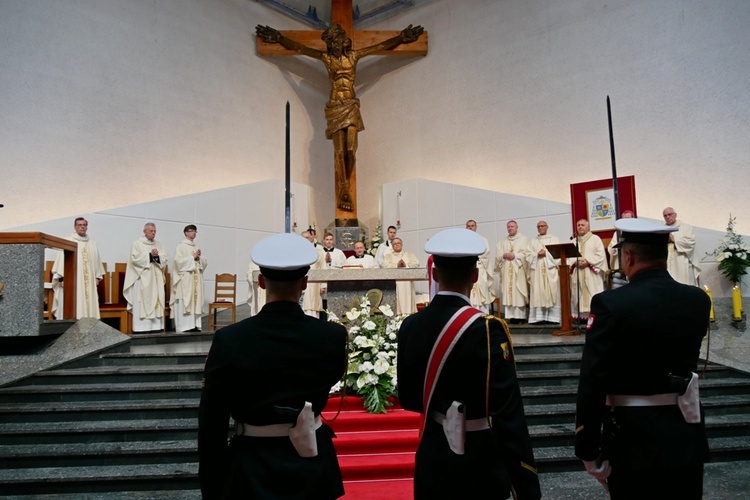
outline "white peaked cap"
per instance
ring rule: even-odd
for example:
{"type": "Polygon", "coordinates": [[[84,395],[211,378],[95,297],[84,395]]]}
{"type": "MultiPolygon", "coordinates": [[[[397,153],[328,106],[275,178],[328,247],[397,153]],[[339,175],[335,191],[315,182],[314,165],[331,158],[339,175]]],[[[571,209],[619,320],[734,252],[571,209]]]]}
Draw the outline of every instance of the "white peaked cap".
{"type": "Polygon", "coordinates": [[[254,263],[263,268],[280,271],[291,271],[309,266],[317,261],[318,253],[314,246],[306,239],[298,235],[289,233],[270,235],[257,243],[251,251],[251,258],[254,263]]]}
{"type": "Polygon", "coordinates": [[[679,230],[674,226],[668,226],[660,222],[645,219],[635,218],[623,218],[615,221],[615,228],[621,232],[619,244],[615,245],[618,249],[623,243],[656,244],[666,244],[668,241],[668,234],[679,230]]]}
{"type": "Polygon", "coordinates": [[[452,228],[441,231],[430,238],[425,245],[424,249],[426,253],[438,256],[451,258],[468,257],[475,257],[483,254],[487,249],[484,239],[475,232],[464,228],[452,228]]]}

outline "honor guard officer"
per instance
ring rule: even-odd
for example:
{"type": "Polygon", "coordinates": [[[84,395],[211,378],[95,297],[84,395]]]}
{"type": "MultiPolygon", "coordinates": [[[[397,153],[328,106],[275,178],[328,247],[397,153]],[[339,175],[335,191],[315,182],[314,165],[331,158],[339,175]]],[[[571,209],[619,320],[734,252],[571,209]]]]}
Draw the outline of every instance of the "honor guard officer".
{"type": "Polygon", "coordinates": [[[619,247],[622,269],[630,281],[623,286],[594,295],[586,335],[577,396],[575,453],[583,462],[586,470],[608,488],[612,499],[660,499],[665,498],[702,499],[704,463],[708,460],[708,447],[704,421],[698,398],[697,370],[700,347],[709,325],[710,298],[699,288],[678,283],[667,272],[667,243],[674,228],[643,219],[631,218],[616,220],[615,227],[622,232],[619,247]]]}
{"type": "Polygon", "coordinates": [[[266,290],[266,303],[258,314],[216,332],[205,365],[199,413],[198,449],[200,482],[204,499],[255,498],[336,499],[344,494],[341,474],[332,440],[334,432],[320,420],[320,413],[327,402],[330,388],[343,377],[346,365],[346,329],[340,324],[325,322],[305,315],[298,302],[307,284],[307,271],[318,258],[318,252],[306,239],[293,234],[277,234],[261,240],[252,250],[251,260],[260,267],[259,286],[266,290]],[[234,433],[227,443],[230,416],[234,422],[234,433]]]}
{"type": "Polygon", "coordinates": [[[426,243],[424,251],[433,256],[434,267],[433,276],[439,287],[438,292],[426,308],[404,319],[398,335],[398,363],[399,397],[402,408],[422,414],[422,436],[416,455],[414,498],[418,500],[442,498],[508,498],[513,490],[514,497],[520,500],[541,498],[540,486],[516,374],[513,349],[507,325],[497,317],[487,315],[470,305],[469,294],[478,277],[477,258],[486,251],[487,245],[480,235],[468,229],[454,228],[439,232],[426,243]]]}

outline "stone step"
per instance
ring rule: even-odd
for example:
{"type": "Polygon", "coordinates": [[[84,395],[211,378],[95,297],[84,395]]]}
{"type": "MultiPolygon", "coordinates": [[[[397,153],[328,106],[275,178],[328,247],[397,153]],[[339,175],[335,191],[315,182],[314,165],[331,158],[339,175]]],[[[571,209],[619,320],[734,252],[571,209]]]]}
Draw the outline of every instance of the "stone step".
{"type": "MultiPolygon", "coordinates": [[[[575,385],[577,388],[580,371],[580,366],[559,369],[535,369],[535,367],[530,365],[517,368],[517,376],[522,388],[536,386],[575,385]]],[[[727,378],[748,379],[748,375],[738,371],[716,364],[709,364],[704,374],[704,378],[701,382],[716,378],[727,378]]]]}
{"type": "Polygon", "coordinates": [[[135,491],[198,489],[198,464],[194,462],[188,463],[174,463],[119,466],[115,465],[104,465],[96,467],[56,467],[0,470],[0,482],[3,486],[3,495],[16,494],[60,494],[82,492],[88,493],[122,491],[124,490],[135,491]]]}
{"type": "Polygon", "coordinates": [[[120,383],[159,382],[182,380],[200,380],[202,376],[204,363],[157,365],[135,366],[130,365],[122,366],[100,366],[77,368],[62,368],[40,372],[29,378],[33,384],[49,384],[53,383],[66,384],[86,383],[95,380],[99,383],[120,383]]]}
{"type": "MultiPolygon", "coordinates": [[[[575,402],[577,394],[578,384],[565,384],[553,386],[549,385],[535,385],[529,386],[521,383],[521,392],[525,404],[542,404],[546,403],[557,404],[575,402]]],[[[750,394],[750,377],[740,378],[730,377],[728,378],[711,378],[700,381],[700,394],[702,399],[719,396],[750,394]]]]}
{"type": "Polygon", "coordinates": [[[30,495],[2,495],[3,500],[202,500],[201,491],[197,489],[161,490],[139,491],[116,491],[92,493],[81,492],[69,493],[38,494],[30,495]]]}
{"type": "Polygon", "coordinates": [[[191,365],[198,364],[204,365],[206,359],[207,351],[196,353],[160,353],[148,354],[127,352],[129,353],[117,353],[105,354],[100,357],[101,366],[131,366],[154,365],[168,365],[172,364],[181,365],[187,364],[191,365]]]}
{"type": "Polygon", "coordinates": [[[80,401],[127,399],[184,398],[200,396],[201,384],[199,380],[180,381],[127,383],[88,383],[64,385],[59,384],[20,386],[13,386],[0,389],[0,403],[12,402],[21,403],[27,402],[80,401]]]}
{"type": "Polygon", "coordinates": [[[197,443],[195,439],[185,440],[125,441],[110,442],[45,444],[7,445],[0,446],[0,469],[43,468],[68,466],[131,465],[135,464],[181,462],[197,462],[197,443]]]}
{"type": "MultiPolygon", "coordinates": [[[[74,464],[63,467],[39,465],[27,468],[19,467],[0,469],[0,484],[4,485],[3,494],[24,494],[65,493],[78,491],[97,492],[107,492],[114,488],[129,488],[133,491],[141,490],[145,487],[152,489],[158,485],[159,491],[170,490],[175,480],[182,481],[182,490],[192,485],[197,486],[197,465],[194,454],[192,461],[139,464],[114,464],[102,463],[87,465],[74,464]]],[[[581,461],[574,456],[572,447],[568,446],[535,448],[534,453],[541,474],[581,471],[581,461]]],[[[733,460],[750,460],[750,436],[728,439],[710,439],[710,446],[714,457],[713,464],[729,457],[733,460]]],[[[183,447],[190,452],[190,443],[175,443],[174,448],[183,447]]],[[[112,453],[112,447],[103,444],[100,448],[106,452],[112,453]]],[[[76,447],[71,447],[69,454],[75,456],[77,451],[76,447]]],[[[97,450],[92,450],[93,455],[97,455],[97,450]]],[[[64,457],[64,450],[60,450],[60,454],[64,457]]],[[[193,454],[196,449],[192,446],[193,454]]]]}
{"type": "Polygon", "coordinates": [[[0,404],[0,423],[19,422],[55,422],[117,419],[121,420],[130,419],[162,419],[197,417],[199,402],[199,398],[184,398],[182,399],[145,399],[101,401],[46,402],[30,403],[6,403],[0,404]]]}
{"type": "MultiPolygon", "coordinates": [[[[529,425],[529,432],[535,450],[550,447],[568,447],[571,454],[575,440],[574,423],[572,419],[561,423],[542,423],[529,425]]],[[[744,438],[750,435],[750,414],[728,414],[726,415],[707,415],[705,420],[708,435],[710,440],[717,439],[721,440],[726,439],[744,438]]],[[[750,444],[749,442],[746,452],[750,453],[750,444]]],[[[740,442],[744,447],[744,442],[740,442]]]]}
{"type": "Polygon", "coordinates": [[[174,441],[196,439],[198,424],[197,417],[192,418],[172,418],[115,420],[69,421],[55,422],[7,423],[0,426],[0,445],[20,445],[43,444],[115,442],[134,441],[174,441]]]}
{"type": "MultiPolygon", "coordinates": [[[[579,471],[584,471],[580,460],[574,454],[574,448],[570,446],[560,446],[540,447],[534,446],[534,455],[540,474],[579,471]]],[[[713,463],[725,461],[750,460],[750,436],[738,436],[730,438],[709,438],[709,445],[713,463]]]]}
{"type": "MultiPolygon", "coordinates": [[[[748,491],[750,485],[743,475],[747,476],[746,471],[750,469],[750,462],[738,460],[730,462],[716,461],[706,464],[704,479],[704,498],[717,500],[745,498],[742,491],[748,491]]],[[[583,472],[582,466],[572,471],[566,472],[558,472],[540,471],[540,480],[544,497],[559,500],[579,500],[583,498],[608,498],[596,481],[583,472]]],[[[69,493],[39,494],[31,496],[3,496],[10,500],[72,500],[132,500],[136,499],[161,500],[201,500],[200,490],[192,489],[121,491],[90,493],[83,492],[69,493]]],[[[348,494],[350,488],[345,484],[348,494]]],[[[372,485],[377,487],[380,483],[372,485]]]]}
{"type": "MultiPolygon", "coordinates": [[[[133,400],[140,399],[176,399],[200,396],[200,381],[183,381],[127,383],[93,383],[62,385],[53,384],[47,385],[15,386],[0,388],[0,403],[70,402],[79,401],[103,401],[125,399],[133,400]]],[[[574,401],[577,393],[577,384],[546,386],[527,386],[522,384],[521,391],[525,401],[535,405],[543,402],[556,404],[574,401]]],[[[750,386],[750,378],[719,378],[702,380],[700,389],[702,397],[748,393],[750,386]]]]}
{"type": "MultiPolygon", "coordinates": [[[[140,398],[105,400],[89,400],[0,403],[0,423],[22,422],[56,422],[113,419],[118,420],[150,418],[183,418],[196,417],[199,404],[199,397],[190,398],[140,398]]],[[[530,424],[566,422],[575,411],[575,394],[571,385],[558,387],[531,388],[522,390],[525,400],[525,412],[530,424]],[[531,393],[535,394],[534,401],[530,403],[531,393]],[[560,399],[558,403],[551,402],[555,398],[560,399]]],[[[702,395],[701,399],[707,414],[750,412],[750,396],[745,392],[735,394],[702,395]]]]}
{"type": "MultiPolygon", "coordinates": [[[[572,426],[575,420],[575,402],[559,404],[524,404],[524,409],[528,425],[568,424],[572,426]]],[[[706,397],[701,400],[708,420],[709,416],[736,415],[750,414],[750,393],[740,395],[733,395],[706,397]]]]}

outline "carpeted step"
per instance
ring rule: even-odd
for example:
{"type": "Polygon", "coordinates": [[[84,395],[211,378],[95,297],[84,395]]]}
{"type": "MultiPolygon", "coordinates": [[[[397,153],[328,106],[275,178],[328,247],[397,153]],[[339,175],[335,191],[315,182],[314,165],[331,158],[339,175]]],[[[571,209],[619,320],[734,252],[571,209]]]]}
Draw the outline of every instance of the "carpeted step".
{"type": "Polygon", "coordinates": [[[340,455],[338,458],[344,480],[348,481],[382,479],[409,478],[413,478],[415,463],[415,455],[412,451],[403,453],[373,454],[345,455],[340,455]]]}
{"type": "Polygon", "coordinates": [[[328,423],[336,433],[334,441],[347,491],[346,498],[360,500],[382,498],[383,492],[388,491],[388,498],[411,498],[414,467],[414,457],[419,441],[419,414],[401,409],[397,403],[387,409],[385,414],[371,414],[364,410],[363,401],[360,397],[330,397],[324,416],[328,419],[336,418],[328,423]]]}
{"type": "MultiPolygon", "coordinates": [[[[347,395],[343,397],[339,395],[331,395],[323,411],[335,413],[339,411],[365,411],[364,403],[364,399],[356,395],[347,395]]],[[[397,398],[390,398],[389,401],[392,404],[386,408],[388,412],[392,409],[402,409],[397,398]]]]}
{"type": "Polygon", "coordinates": [[[405,430],[386,430],[378,432],[337,432],[334,442],[338,455],[353,454],[358,454],[367,452],[374,453],[415,452],[419,442],[419,433],[417,429],[409,429],[405,430]]]}
{"type": "Polygon", "coordinates": [[[418,428],[419,422],[419,415],[415,413],[400,409],[390,410],[385,414],[371,414],[364,411],[348,411],[340,413],[336,419],[332,421],[328,419],[333,418],[333,414],[324,414],[325,420],[336,432],[356,432],[369,431],[392,430],[414,429],[418,428]]]}
{"type": "Polygon", "coordinates": [[[345,481],[344,485],[345,491],[345,495],[341,498],[345,500],[382,500],[386,498],[389,500],[411,500],[413,497],[413,479],[391,479],[389,480],[353,481],[345,481]]]}

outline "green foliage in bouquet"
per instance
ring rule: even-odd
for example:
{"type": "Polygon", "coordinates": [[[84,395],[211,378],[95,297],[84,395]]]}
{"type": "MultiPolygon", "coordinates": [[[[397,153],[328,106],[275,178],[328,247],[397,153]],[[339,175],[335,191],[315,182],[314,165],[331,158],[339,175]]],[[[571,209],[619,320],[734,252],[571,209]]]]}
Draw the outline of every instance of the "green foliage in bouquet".
{"type": "Polygon", "coordinates": [[[712,252],[707,255],[715,257],[718,264],[718,270],[734,284],[738,284],[742,278],[742,276],[747,274],[747,267],[750,266],[750,261],[747,244],[746,246],[741,235],[735,233],[734,229],[736,222],[736,217],[732,217],[730,213],[726,236],[721,241],[718,247],[712,252]]]}

